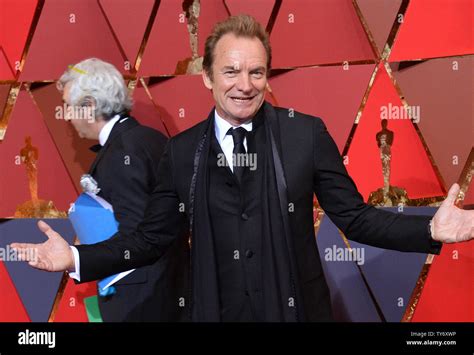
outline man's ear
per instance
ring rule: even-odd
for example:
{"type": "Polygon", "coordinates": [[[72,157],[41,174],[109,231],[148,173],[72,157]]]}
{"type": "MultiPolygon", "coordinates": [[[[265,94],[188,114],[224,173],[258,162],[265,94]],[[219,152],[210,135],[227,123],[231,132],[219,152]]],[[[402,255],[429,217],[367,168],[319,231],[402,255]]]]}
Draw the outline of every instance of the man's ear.
{"type": "Polygon", "coordinates": [[[79,102],[79,106],[84,107],[91,107],[95,109],[96,105],[96,101],[94,97],[88,95],[83,97],[82,97],[79,102]]]}
{"type": "Polygon", "coordinates": [[[206,70],[203,70],[202,73],[202,78],[205,86],[210,90],[212,90],[212,81],[208,74],[206,70]]]}
{"type": "Polygon", "coordinates": [[[87,119],[88,123],[91,123],[96,121],[99,117],[96,117],[95,111],[96,109],[96,101],[94,97],[88,95],[83,97],[82,97],[80,101],[79,102],[79,106],[84,110],[83,114],[86,115],[87,113],[87,119]]]}

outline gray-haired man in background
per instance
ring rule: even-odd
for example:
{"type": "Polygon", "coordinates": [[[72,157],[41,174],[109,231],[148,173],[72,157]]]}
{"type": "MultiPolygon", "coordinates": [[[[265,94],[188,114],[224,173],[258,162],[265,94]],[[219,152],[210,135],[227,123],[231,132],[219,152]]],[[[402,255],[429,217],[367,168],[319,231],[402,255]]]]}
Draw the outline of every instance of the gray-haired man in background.
{"type": "MultiPolygon", "coordinates": [[[[132,103],[122,76],[115,66],[95,58],[89,58],[72,66],[62,75],[57,84],[67,109],[65,117],[74,127],[80,137],[98,141],[91,149],[98,154],[88,173],[97,181],[100,190],[99,195],[113,206],[115,217],[119,224],[118,230],[126,234],[135,230],[144,216],[145,207],[154,188],[157,184],[157,169],[167,138],[154,129],[140,125],[129,113],[132,103]]],[[[178,301],[183,295],[181,288],[187,258],[186,245],[175,244],[164,258],[149,266],[141,267],[114,284],[117,293],[107,296],[99,296],[99,307],[104,321],[180,321],[184,312],[178,301]]],[[[79,273],[70,275],[79,280],[79,273]]]]}

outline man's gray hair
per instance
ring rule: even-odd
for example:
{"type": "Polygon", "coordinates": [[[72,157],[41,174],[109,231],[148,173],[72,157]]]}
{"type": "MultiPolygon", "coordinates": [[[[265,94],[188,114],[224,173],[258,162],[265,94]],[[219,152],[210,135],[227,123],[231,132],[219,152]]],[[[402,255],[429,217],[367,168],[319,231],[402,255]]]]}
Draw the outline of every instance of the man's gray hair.
{"type": "Polygon", "coordinates": [[[129,96],[128,90],[121,74],[113,65],[96,58],[89,58],[69,67],[57,82],[57,86],[60,91],[64,90],[67,83],[71,82],[70,93],[71,105],[78,106],[89,105],[92,101],[95,105],[95,113],[96,117],[101,116],[106,120],[108,120],[118,113],[129,111],[132,106],[132,102],[129,96]]]}

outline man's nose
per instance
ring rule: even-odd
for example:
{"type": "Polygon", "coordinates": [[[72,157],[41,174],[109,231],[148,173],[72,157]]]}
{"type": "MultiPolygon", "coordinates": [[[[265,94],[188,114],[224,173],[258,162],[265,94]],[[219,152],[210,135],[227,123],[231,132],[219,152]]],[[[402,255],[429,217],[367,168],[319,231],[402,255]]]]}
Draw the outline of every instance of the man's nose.
{"type": "Polygon", "coordinates": [[[238,79],[236,87],[238,90],[244,92],[244,93],[251,92],[253,88],[253,86],[249,75],[244,73],[240,73],[240,74],[238,77],[238,79]]]}

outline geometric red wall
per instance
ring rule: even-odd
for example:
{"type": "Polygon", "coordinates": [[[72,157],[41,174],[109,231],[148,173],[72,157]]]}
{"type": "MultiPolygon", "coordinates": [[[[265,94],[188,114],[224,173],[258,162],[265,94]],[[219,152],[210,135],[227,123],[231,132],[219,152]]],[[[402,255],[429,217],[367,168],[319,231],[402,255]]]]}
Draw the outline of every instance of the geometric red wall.
{"type": "MultiPolygon", "coordinates": [[[[406,189],[410,198],[444,196],[451,183],[461,180],[463,170],[472,163],[469,156],[474,140],[473,118],[472,5],[471,0],[384,0],[383,4],[367,0],[260,0],[201,0],[198,24],[198,55],[203,55],[204,41],[214,24],[232,14],[247,13],[255,16],[270,31],[273,59],[267,101],[320,117],[324,120],[347,164],[347,168],[364,197],[383,185],[380,158],[374,135],[380,128],[380,109],[384,106],[418,105],[422,111],[419,124],[406,120],[390,120],[388,129],[395,131],[392,164],[392,184],[406,189]]],[[[0,186],[0,218],[12,217],[18,204],[30,199],[24,165],[14,164],[28,134],[39,151],[39,196],[52,201],[59,210],[66,210],[79,192],[78,178],[86,171],[94,156],[86,148],[93,143],[79,139],[67,123],[53,119],[54,108],[61,102],[54,83],[68,66],[89,57],[97,57],[116,65],[129,82],[135,104],[132,113],[142,122],[171,137],[206,118],[213,105],[212,95],[203,85],[199,73],[185,75],[178,65],[192,56],[186,18],[181,1],[169,0],[46,0],[0,1],[0,186]]],[[[449,295],[448,291],[453,283],[464,285],[472,264],[461,264],[472,256],[471,250],[465,250],[455,266],[445,257],[450,249],[445,248],[442,255],[434,260],[419,307],[431,308],[429,302],[449,295]],[[460,274],[450,278],[441,271],[450,268],[460,274]]],[[[86,320],[82,311],[70,309],[65,297],[57,306],[56,320],[86,320]]],[[[14,293],[14,286],[0,263],[0,289],[10,295],[14,293]]],[[[62,297],[77,293],[89,295],[92,286],[76,286],[69,281],[62,297]]],[[[437,320],[445,316],[420,310],[414,320],[437,320]]],[[[467,191],[466,204],[474,204],[472,183],[467,191]]],[[[21,306],[12,305],[21,321],[21,306]]]]}

